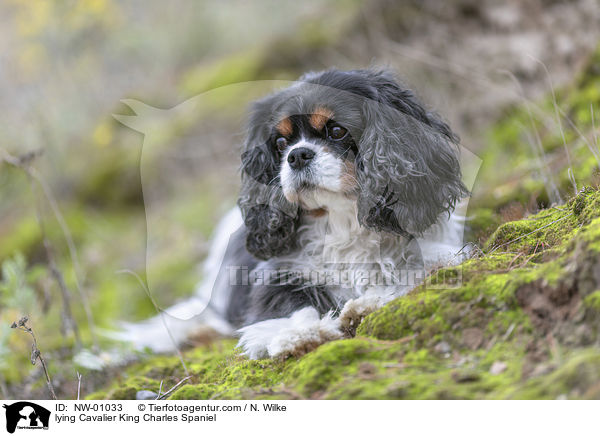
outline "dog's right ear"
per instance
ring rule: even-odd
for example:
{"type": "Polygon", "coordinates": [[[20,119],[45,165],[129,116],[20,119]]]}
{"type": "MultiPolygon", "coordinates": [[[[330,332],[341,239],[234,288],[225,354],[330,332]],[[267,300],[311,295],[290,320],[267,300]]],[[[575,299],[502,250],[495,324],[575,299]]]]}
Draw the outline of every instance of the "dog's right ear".
{"type": "Polygon", "coordinates": [[[241,155],[241,168],[243,173],[249,176],[262,185],[270,185],[276,183],[280,164],[275,153],[269,147],[269,140],[270,134],[269,127],[273,118],[273,96],[255,102],[252,106],[251,110],[246,140],[243,151],[241,155]]]}
{"type": "Polygon", "coordinates": [[[248,175],[261,184],[268,185],[278,177],[278,168],[277,163],[272,153],[268,149],[267,144],[262,144],[245,151],[241,154],[242,170],[248,175]]]}
{"type": "Polygon", "coordinates": [[[242,184],[238,204],[241,210],[246,229],[246,249],[256,257],[264,260],[291,252],[296,246],[296,232],[299,214],[297,205],[290,204],[284,197],[279,178],[280,163],[276,154],[269,146],[270,126],[273,119],[273,109],[275,96],[271,96],[254,104],[249,123],[247,139],[241,156],[242,162],[241,168],[242,184]]]}

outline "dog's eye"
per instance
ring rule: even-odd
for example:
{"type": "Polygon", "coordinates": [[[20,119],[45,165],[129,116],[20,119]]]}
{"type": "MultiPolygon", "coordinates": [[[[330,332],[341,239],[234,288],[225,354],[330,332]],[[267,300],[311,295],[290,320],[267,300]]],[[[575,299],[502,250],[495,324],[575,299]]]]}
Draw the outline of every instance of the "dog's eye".
{"type": "Polygon", "coordinates": [[[346,135],[347,133],[347,129],[337,124],[333,124],[333,125],[327,127],[327,135],[328,139],[336,141],[343,139],[346,135]]]}
{"type": "Polygon", "coordinates": [[[288,143],[287,139],[284,137],[278,137],[275,142],[276,145],[279,151],[282,151],[287,147],[288,143]]]}

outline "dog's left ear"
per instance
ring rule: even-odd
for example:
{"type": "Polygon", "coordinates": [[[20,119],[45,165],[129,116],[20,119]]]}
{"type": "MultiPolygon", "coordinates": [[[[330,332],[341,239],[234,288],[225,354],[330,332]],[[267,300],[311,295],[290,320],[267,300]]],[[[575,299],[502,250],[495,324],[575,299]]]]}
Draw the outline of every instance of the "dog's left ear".
{"type": "Polygon", "coordinates": [[[452,212],[457,201],[469,193],[462,181],[457,145],[458,139],[438,116],[425,110],[410,91],[402,89],[388,72],[372,75],[373,87],[377,90],[377,99],[364,99],[363,114],[366,123],[359,143],[356,164],[357,179],[360,191],[358,201],[358,218],[361,224],[378,231],[386,231],[404,235],[419,235],[438,220],[440,214],[452,212]]]}

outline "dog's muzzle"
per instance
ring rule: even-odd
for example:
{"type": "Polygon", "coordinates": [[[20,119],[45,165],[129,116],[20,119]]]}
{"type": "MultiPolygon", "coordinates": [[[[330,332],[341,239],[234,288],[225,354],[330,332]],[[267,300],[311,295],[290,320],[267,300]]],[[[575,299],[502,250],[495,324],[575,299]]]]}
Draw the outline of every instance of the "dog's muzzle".
{"type": "Polygon", "coordinates": [[[304,147],[300,147],[291,151],[288,155],[287,160],[290,167],[291,168],[296,171],[300,171],[310,164],[310,163],[315,156],[315,152],[308,148],[304,147]]]}

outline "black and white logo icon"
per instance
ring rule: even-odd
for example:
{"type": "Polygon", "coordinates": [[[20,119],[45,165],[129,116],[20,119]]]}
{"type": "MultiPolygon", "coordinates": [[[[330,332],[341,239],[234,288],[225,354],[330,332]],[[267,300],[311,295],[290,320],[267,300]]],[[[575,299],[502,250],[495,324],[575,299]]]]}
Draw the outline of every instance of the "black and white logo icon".
{"type": "Polygon", "coordinates": [[[14,433],[16,429],[48,429],[49,421],[51,412],[43,407],[31,402],[22,401],[8,405],[4,405],[6,417],[6,428],[9,433],[14,433]]]}

